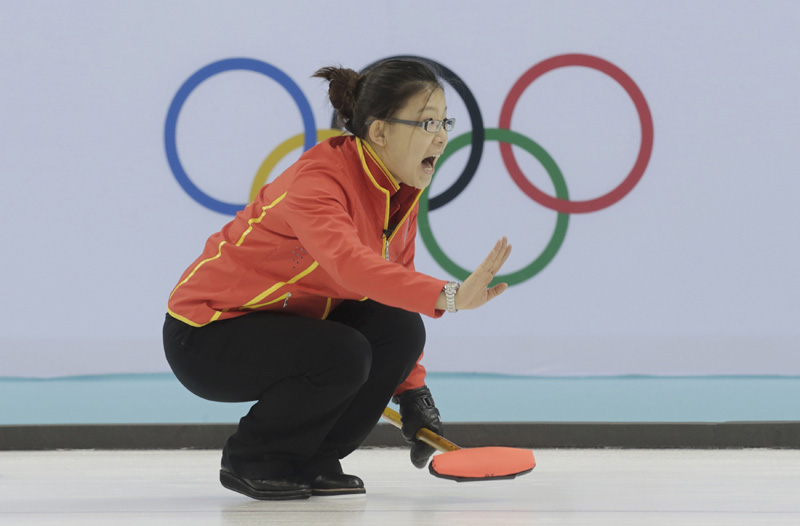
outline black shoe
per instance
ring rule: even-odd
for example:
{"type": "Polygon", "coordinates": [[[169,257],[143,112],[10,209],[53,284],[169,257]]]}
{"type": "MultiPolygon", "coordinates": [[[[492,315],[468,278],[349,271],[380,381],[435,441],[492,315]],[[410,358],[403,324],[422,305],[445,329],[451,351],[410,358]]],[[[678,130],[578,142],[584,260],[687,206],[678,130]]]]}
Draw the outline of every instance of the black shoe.
{"type": "Polygon", "coordinates": [[[329,474],[322,474],[316,477],[311,484],[311,494],[315,496],[328,496],[341,495],[362,494],[366,493],[363,481],[357,476],[340,473],[331,473],[329,474]]]}
{"type": "Polygon", "coordinates": [[[289,477],[274,479],[248,479],[239,477],[223,467],[220,471],[220,482],[226,488],[257,500],[280,500],[305,499],[311,496],[312,490],[310,485],[294,477],[289,477]]]}

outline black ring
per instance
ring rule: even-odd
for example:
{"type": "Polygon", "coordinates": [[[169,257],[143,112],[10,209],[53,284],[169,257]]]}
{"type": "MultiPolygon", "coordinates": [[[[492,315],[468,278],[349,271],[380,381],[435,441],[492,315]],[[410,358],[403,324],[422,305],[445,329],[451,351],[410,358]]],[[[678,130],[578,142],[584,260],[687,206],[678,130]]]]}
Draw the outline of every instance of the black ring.
{"type": "MultiPolygon", "coordinates": [[[[410,55],[400,55],[382,59],[372,63],[361,70],[361,72],[367,70],[381,62],[392,59],[402,59],[419,60],[431,64],[444,73],[442,79],[450,85],[459,95],[465,104],[471,121],[472,131],[471,151],[464,170],[454,183],[446,190],[434,197],[429,197],[429,212],[445,205],[457,197],[467,186],[477,171],[482,154],[485,138],[485,130],[478,104],[472,93],[460,77],[447,67],[435,61],[422,57],[410,55]]],[[[339,128],[335,111],[331,123],[331,128],[339,128]]]]}

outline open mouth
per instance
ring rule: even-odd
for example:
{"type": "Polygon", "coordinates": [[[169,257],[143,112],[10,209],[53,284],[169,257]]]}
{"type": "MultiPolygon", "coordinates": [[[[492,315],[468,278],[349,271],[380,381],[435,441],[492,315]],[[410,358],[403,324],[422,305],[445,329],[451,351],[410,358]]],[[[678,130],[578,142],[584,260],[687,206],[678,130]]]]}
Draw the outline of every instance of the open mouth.
{"type": "Polygon", "coordinates": [[[428,173],[432,174],[434,170],[436,162],[438,159],[439,155],[433,155],[435,156],[430,156],[423,159],[421,163],[424,171],[428,173]]]}

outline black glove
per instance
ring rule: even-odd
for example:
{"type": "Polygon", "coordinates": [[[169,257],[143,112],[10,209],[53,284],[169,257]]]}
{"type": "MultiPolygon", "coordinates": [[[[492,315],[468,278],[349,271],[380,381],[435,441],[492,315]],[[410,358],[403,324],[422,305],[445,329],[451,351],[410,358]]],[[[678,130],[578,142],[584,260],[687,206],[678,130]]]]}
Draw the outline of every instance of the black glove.
{"type": "Polygon", "coordinates": [[[406,391],[397,396],[393,397],[393,401],[399,405],[402,422],[402,433],[406,441],[413,444],[410,453],[411,460],[414,466],[421,469],[425,467],[431,455],[435,452],[434,448],[416,439],[416,433],[421,428],[427,428],[438,434],[442,433],[443,427],[439,411],[435,406],[428,386],[424,386],[406,391]]]}

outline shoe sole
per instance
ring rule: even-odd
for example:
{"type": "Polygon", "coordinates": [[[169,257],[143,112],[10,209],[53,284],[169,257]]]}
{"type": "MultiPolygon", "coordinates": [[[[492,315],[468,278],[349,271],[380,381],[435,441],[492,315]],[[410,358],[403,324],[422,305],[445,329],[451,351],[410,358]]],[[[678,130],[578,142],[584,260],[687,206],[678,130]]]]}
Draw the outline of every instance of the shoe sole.
{"type": "Polygon", "coordinates": [[[308,489],[278,491],[260,490],[253,488],[228,472],[220,470],[220,481],[223,487],[242,494],[254,499],[261,500],[288,500],[307,499],[312,495],[312,491],[308,489]]]}
{"type": "Polygon", "coordinates": [[[365,488],[352,488],[330,489],[314,489],[312,488],[311,492],[312,496],[330,496],[353,495],[358,495],[367,493],[365,488]]]}

